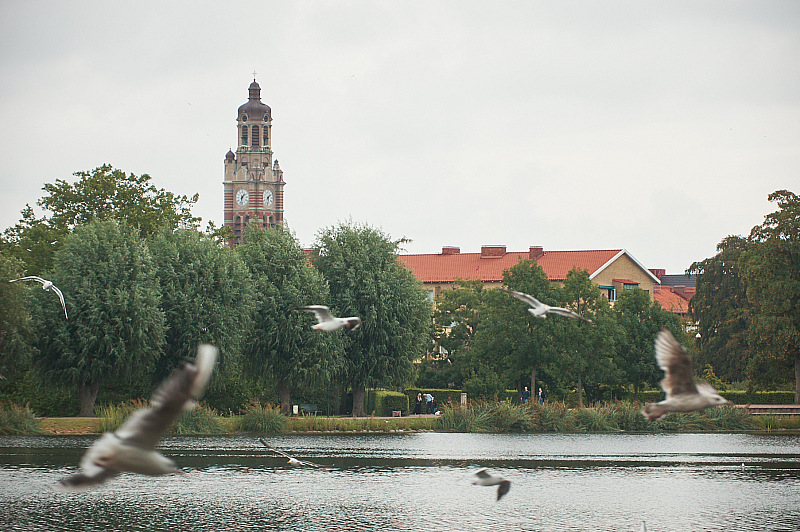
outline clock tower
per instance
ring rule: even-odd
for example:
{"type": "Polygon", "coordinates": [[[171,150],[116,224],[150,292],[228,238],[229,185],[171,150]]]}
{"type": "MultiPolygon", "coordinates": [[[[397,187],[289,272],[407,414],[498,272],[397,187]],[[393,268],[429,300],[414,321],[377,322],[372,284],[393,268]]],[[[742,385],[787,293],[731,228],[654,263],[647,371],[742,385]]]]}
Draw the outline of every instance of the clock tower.
{"type": "Polygon", "coordinates": [[[270,107],[260,101],[260,87],[255,80],[249,86],[249,100],[239,107],[237,116],[238,142],[236,153],[230,150],[225,156],[224,169],[224,225],[233,229],[234,237],[228,241],[229,247],[241,243],[245,226],[252,221],[260,223],[262,227],[275,227],[283,222],[283,188],[285,184],[277,159],[273,159],[272,144],[272,120],[270,107]]]}

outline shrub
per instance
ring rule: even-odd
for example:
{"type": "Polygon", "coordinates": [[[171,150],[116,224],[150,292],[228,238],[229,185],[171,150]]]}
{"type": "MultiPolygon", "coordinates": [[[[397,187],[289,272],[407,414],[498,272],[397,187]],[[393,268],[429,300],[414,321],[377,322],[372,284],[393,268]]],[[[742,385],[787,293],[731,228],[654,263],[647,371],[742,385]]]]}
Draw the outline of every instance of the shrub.
{"type": "Polygon", "coordinates": [[[27,405],[23,407],[11,404],[7,406],[0,406],[0,435],[23,435],[40,434],[44,432],[41,428],[39,421],[27,405]]]}
{"type": "Polygon", "coordinates": [[[204,404],[200,404],[195,408],[185,412],[176,420],[171,429],[171,433],[176,434],[219,434],[224,432],[219,415],[212,409],[204,404]]]}
{"type": "Polygon", "coordinates": [[[250,405],[240,417],[240,423],[238,429],[245,432],[252,432],[266,434],[283,432],[287,426],[287,417],[280,412],[280,408],[271,405],[263,406],[259,403],[255,402],[250,405]]]}
{"type": "Polygon", "coordinates": [[[148,407],[148,402],[141,399],[137,399],[116,405],[104,405],[96,408],[99,419],[99,429],[100,433],[113,431],[120,427],[129,416],[136,410],[148,407]]]}

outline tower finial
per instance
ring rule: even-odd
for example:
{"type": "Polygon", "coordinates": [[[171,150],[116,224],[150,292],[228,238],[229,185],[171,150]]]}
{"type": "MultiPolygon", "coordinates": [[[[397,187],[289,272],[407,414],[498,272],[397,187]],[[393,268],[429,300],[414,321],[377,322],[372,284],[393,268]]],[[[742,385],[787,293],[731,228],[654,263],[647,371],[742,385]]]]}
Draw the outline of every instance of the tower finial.
{"type": "Polygon", "coordinates": [[[257,73],[254,69],[253,75],[254,79],[254,81],[255,81],[257,73]]]}

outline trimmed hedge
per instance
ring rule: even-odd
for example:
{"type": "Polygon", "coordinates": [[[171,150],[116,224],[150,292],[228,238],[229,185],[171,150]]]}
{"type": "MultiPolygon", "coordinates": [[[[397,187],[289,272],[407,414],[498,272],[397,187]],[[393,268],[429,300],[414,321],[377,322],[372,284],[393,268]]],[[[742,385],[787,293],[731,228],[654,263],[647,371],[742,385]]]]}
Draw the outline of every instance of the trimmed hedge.
{"type": "MultiPolygon", "coordinates": [[[[726,399],[738,405],[756,404],[794,404],[794,392],[788,391],[758,391],[754,392],[740,391],[723,391],[718,393],[726,399]]],[[[639,391],[639,400],[642,402],[657,402],[663,400],[665,396],[664,392],[659,390],[639,391]]],[[[627,398],[632,400],[632,394],[627,398]]]]}

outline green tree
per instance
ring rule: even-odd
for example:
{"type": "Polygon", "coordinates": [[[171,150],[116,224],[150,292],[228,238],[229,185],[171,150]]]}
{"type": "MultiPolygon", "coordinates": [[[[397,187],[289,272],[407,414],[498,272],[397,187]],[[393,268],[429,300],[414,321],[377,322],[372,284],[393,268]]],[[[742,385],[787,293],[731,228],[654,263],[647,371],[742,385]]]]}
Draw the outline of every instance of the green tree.
{"type": "Polygon", "coordinates": [[[200,219],[192,216],[191,208],[198,200],[197,194],[191,197],[176,194],[156,187],[148,174],[139,175],[130,174],[106,164],[91,171],[82,171],[72,174],[80,178],[73,183],[58,179],[52,184],[48,183],[42,188],[47,194],[36,202],[49,214],[37,219],[29,204],[22,212],[23,219],[16,225],[5,231],[6,240],[13,246],[15,256],[24,260],[29,270],[38,272],[49,270],[52,265],[52,255],[60,246],[65,236],[77,226],[88,223],[93,220],[118,220],[138,229],[141,235],[148,236],[154,234],[159,228],[196,227],[200,219]]]}
{"type": "MultiPolygon", "coordinates": [[[[242,351],[251,333],[254,305],[254,294],[249,271],[239,255],[229,248],[194,229],[162,229],[149,241],[149,248],[153,256],[161,291],[161,308],[166,319],[165,354],[160,360],[156,378],[161,379],[184,360],[193,358],[199,343],[211,343],[219,348],[219,360],[207,397],[218,395],[235,396],[242,374],[242,351]],[[235,388],[228,390],[218,390],[224,386],[235,388]]],[[[227,408],[232,409],[239,405],[227,404],[227,408]]]]}
{"type": "Polygon", "coordinates": [[[159,287],[154,264],[147,246],[136,230],[113,221],[96,221],[77,228],[54,257],[53,282],[62,290],[69,313],[69,320],[65,319],[63,311],[51,292],[35,290],[37,305],[37,319],[35,363],[44,378],[52,382],[78,386],[81,416],[92,416],[94,403],[101,385],[112,384],[124,379],[148,378],[162,352],[165,331],[163,314],[159,307],[159,287]]]}
{"type": "Polygon", "coordinates": [[[622,330],[612,314],[608,300],[602,295],[598,286],[592,283],[586,270],[573,269],[567,275],[560,291],[560,300],[563,306],[591,319],[594,323],[588,323],[578,320],[565,318],[557,321],[555,327],[556,350],[559,354],[559,367],[565,374],[573,377],[578,393],[579,405],[583,406],[583,394],[586,390],[590,400],[600,399],[600,386],[610,386],[621,382],[622,375],[614,360],[623,336],[622,330]]]}
{"type": "MultiPolygon", "coordinates": [[[[554,349],[553,326],[555,320],[536,318],[527,311],[528,305],[501,291],[492,291],[491,295],[485,298],[483,317],[476,335],[475,357],[489,365],[509,383],[514,382],[519,392],[529,383],[531,392],[537,389],[538,370],[555,355],[554,349]]],[[[524,260],[503,272],[504,283],[509,289],[532,295],[541,301],[553,302],[555,292],[543,269],[534,261],[524,260]]]]}
{"type": "Polygon", "coordinates": [[[255,325],[247,342],[244,367],[250,374],[265,379],[274,378],[277,383],[282,411],[288,415],[292,388],[327,379],[337,371],[341,357],[341,344],[336,335],[321,334],[311,329],[313,316],[295,309],[299,306],[318,304],[327,305],[329,298],[328,287],[322,275],[308,264],[308,257],[288,228],[264,229],[252,222],[246,227],[245,241],[235,249],[249,269],[255,293],[255,325]]]}
{"type": "Polygon", "coordinates": [[[26,284],[21,282],[13,283],[7,281],[23,276],[23,264],[18,260],[13,258],[5,251],[0,250],[0,375],[3,379],[10,378],[22,370],[29,350],[26,340],[30,329],[30,314],[28,302],[29,288],[26,284]]]}
{"type": "Polygon", "coordinates": [[[437,299],[434,314],[434,338],[437,345],[443,347],[452,355],[467,350],[471,347],[480,319],[480,311],[485,293],[483,282],[479,280],[473,280],[455,279],[452,289],[442,291],[437,299]]]}
{"type": "Polygon", "coordinates": [[[399,264],[397,257],[398,242],[392,240],[380,231],[367,226],[350,223],[322,230],[318,235],[313,252],[313,263],[329,282],[333,310],[339,314],[360,316],[363,325],[344,338],[345,350],[343,378],[353,389],[353,416],[364,415],[364,397],[366,387],[372,387],[404,384],[413,374],[413,361],[424,355],[431,337],[432,309],[425,290],[412,272],[399,264]]]}
{"type": "Polygon", "coordinates": [[[747,249],[740,258],[740,267],[747,289],[747,299],[753,308],[749,339],[755,350],[748,372],[751,378],[763,382],[764,377],[779,377],[794,370],[795,384],[795,403],[800,405],[800,197],[786,190],[779,190],[769,195],[769,200],[777,202],[779,209],[766,216],[762,224],[753,228],[749,236],[747,249]]]}
{"type": "Polygon", "coordinates": [[[637,288],[632,290],[626,290],[619,294],[613,308],[617,321],[625,331],[618,350],[620,360],[619,365],[625,375],[625,380],[633,385],[634,397],[638,401],[638,393],[643,385],[656,385],[662,377],[662,371],[658,368],[654,355],[654,341],[661,328],[668,328],[679,339],[682,335],[682,328],[678,316],[661,308],[660,304],[650,300],[649,293],[637,288]]]}
{"type": "Polygon", "coordinates": [[[745,381],[748,362],[751,357],[751,350],[747,339],[750,317],[750,305],[747,300],[746,284],[740,273],[739,259],[748,247],[747,240],[737,236],[728,236],[717,245],[717,254],[713,257],[692,264],[688,271],[697,274],[695,294],[689,302],[689,309],[692,317],[698,325],[699,338],[699,350],[696,361],[698,368],[710,363],[720,377],[728,382],[745,381]]]}

